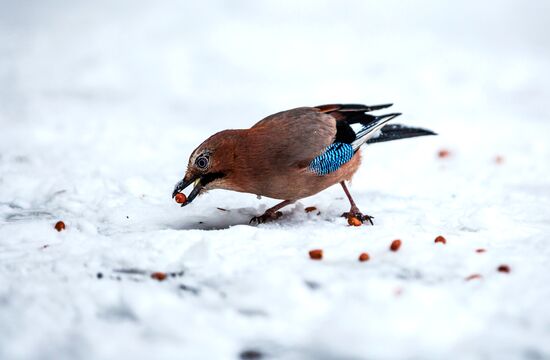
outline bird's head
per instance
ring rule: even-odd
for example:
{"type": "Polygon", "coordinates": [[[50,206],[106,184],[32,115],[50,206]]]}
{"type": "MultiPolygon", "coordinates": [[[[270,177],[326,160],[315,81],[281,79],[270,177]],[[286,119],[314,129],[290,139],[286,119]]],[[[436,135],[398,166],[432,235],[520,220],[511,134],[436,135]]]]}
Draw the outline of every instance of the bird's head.
{"type": "Polygon", "coordinates": [[[176,184],[172,195],[173,197],[194,183],[194,187],[187,199],[181,206],[189,205],[198,195],[212,189],[222,188],[226,188],[227,182],[231,172],[235,151],[235,146],[238,136],[235,130],[228,130],[217,133],[206,140],[193,151],[189,159],[186,173],[183,179],[176,184]]]}

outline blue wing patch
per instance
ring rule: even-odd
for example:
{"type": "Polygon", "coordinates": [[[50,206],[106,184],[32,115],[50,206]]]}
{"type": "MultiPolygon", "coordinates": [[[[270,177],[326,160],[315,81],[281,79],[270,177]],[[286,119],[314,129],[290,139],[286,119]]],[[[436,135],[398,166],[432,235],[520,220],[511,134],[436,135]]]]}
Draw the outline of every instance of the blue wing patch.
{"type": "Polygon", "coordinates": [[[334,143],[325,148],[322,154],[313,159],[309,166],[310,170],[321,176],[331,173],[339,169],[344,164],[351,160],[354,154],[353,148],[350,144],[344,143],[334,143]]]}

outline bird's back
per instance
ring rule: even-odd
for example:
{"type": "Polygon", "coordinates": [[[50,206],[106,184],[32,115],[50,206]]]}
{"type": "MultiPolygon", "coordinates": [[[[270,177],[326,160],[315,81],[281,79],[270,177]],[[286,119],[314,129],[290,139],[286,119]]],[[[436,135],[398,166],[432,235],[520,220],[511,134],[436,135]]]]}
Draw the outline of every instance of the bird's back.
{"type": "Polygon", "coordinates": [[[278,113],[267,117],[245,132],[239,151],[239,156],[236,160],[236,169],[240,173],[239,182],[245,189],[244,191],[279,199],[289,199],[294,200],[312,195],[339,181],[340,177],[346,172],[345,177],[349,178],[351,174],[346,174],[353,164],[353,173],[359,164],[358,160],[340,171],[324,177],[316,175],[309,167],[313,159],[318,156],[334,141],[336,134],[336,121],[332,116],[322,113],[317,108],[302,107],[278,113]]]}
{"type": "Polygon", "coordinates": [[[251,155],[261,157],[267,166],[267,158],[270,166],[274,164],[281,168],[302,168],[307,166],[321,151],[332,143],[336,134],[336,121],[332,116],[319,112],[316,108],[306,107],[301,107],[277,113],[269,116],[257,123],[248,131],[251,155]]]}

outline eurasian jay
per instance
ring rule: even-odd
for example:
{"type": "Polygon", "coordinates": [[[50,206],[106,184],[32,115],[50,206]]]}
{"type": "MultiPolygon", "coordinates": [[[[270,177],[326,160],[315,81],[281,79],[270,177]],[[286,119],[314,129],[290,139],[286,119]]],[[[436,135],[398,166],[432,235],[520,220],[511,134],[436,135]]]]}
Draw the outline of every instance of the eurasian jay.
{"type": "Polygon", "coordinates": [[[190,157],[185,177],[175,185],[173,197],[193,183],[194,187],[183,206],[188,205],[200,194],[213,189],[224,189],[264,196],[284,201],[266,211],[263,215],[252,218],[251,222],[261,223],[281,217],[280,209],[300,199],[311,196],[339,182],[351,204],[350,211],[342,215],[372,223],[372,217],[361,213],[354,201],[345,183],[350,180],[359,167],[361,160],[360,149],[362,145],[426,135],[436,135],[432,131],[395,124],[384,125],[401,113],[373,115],[368,112],[389,108],[392,104],[370,106],[355,104],[334,104],[311,107],[301,107],[281,112],[268,116],[249,129],[227,130],[214,134],[194,150],[190,157]]]}

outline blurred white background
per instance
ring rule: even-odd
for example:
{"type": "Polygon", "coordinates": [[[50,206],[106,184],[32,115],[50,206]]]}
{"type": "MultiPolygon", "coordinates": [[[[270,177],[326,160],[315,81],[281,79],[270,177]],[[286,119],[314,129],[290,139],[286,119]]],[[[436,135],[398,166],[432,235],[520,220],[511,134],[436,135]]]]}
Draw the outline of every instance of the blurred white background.
{"type": "Polygon", "coordinates": [[[443,117],[466,118],[488,111],[496,117],[510,112],[530,119],[548,115],[545,105],[550,47],[547,40],[549,3],[542,1],[472,1],[460,2],[424,0],[412,3],[397,1],[261,1],[257,2],[123,1],[3,1],[0,17],[1,55],[1,111],[3,121],[32,124],[45,116],[78,123],[98,120],[106,116],[98,108],[115,110],[133,119],[136,124],[163,121],[210,126],[214,123],[247,126],[259,117],[284,108],[330,102],[368,102],[393,101],[405,112],[424,122],[434,122],[443,117]]]}

